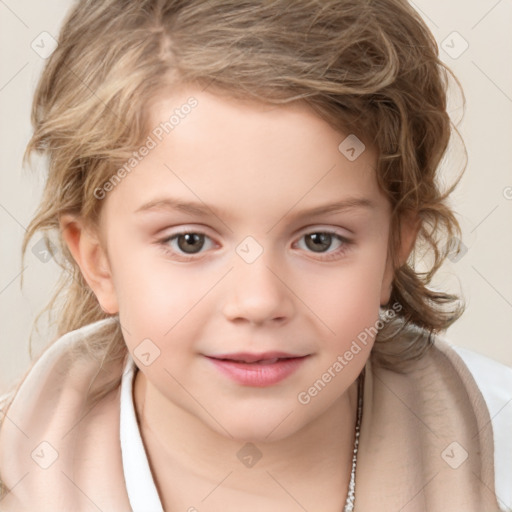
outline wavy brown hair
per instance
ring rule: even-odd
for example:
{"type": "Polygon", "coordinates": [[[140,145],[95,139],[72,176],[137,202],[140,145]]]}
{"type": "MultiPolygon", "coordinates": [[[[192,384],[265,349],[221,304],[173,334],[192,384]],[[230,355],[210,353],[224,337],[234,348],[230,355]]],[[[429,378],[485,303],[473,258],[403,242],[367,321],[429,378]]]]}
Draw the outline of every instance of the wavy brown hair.
{"type": "MultiPolygon", "coordinates": [[[[252,99],[276,105],[298,101],[305,102],[335,129],[352,134],[378,150],[376,177],[393,210],[389,249],[395,265],[390,304],[400,304],[400,312],[379,331],[372,355],[381,363],[398,369],[401,362],[417,358],[432,344],[433,334],[446,329],[464,310],[458,296],[429,288],[430,281],[447,256],[451,240],[460,235],[460,227],[446,200],[458,181],[442,191],[437,173],[453,132],[459,134],[446,111],[450,75],[456,81],[465,100],[459,81],[439,59],[436,41],[419,15],[405,0],[212,0],[81,0],[70,10],[63,24],[55,51],[48,59],[35,93],[32,114],[34,132],[25,152],[25,160],[35,152],[47,157],[48,174],[41,203],[27,230],[22,247],[23,256],[35,232],[42,232],[56,261],[62,266],[62,276],[55,294],[45,311],[55,314],[58,336],[106,317],[61,237],[58,218],[67,213],[78,215],[93,227],[97,226],[102,204],[93,191],[102,186],[144,141],[148,133],[148,104],[165,90],[183,84],[193,84],[233,98],[252,99]],[[415,249],[404,265],[396,258],[402,220],[411,212],[421,220],[415,249]],[[430,266],[421,272],[414,266],[417,254],[430,255],[430,266]]],[[[88,350],[101,361],[127,354],[119,322],[110,322],[91,343],[88,350]]]]}

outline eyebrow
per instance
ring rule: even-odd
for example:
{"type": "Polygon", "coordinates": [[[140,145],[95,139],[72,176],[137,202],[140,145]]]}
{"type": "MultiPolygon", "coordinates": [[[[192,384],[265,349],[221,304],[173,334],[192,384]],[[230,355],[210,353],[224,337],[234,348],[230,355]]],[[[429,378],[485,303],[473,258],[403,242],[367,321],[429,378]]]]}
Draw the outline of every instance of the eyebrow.
{"type": "MultiPolygon", "coordinates": [[[[180,211],[192,215],[200,217],[206,217],[213,214],[219,217],[230,217],[227,211],[199,202],[184,201],[174,198],[166,197],[152,200],[142,205],[134,211],[140,213],[154,211],[180,211]]],[[[297,218],[316,216],[324,214],[356,209],[375,209],[376,205],[370,199],[357,197],[349,197],[333,203],[318,206],[302,210],[293,216],[297,218]]],[[[291,207],[284,216],[286,216],[295,207],[291,207]]]]}

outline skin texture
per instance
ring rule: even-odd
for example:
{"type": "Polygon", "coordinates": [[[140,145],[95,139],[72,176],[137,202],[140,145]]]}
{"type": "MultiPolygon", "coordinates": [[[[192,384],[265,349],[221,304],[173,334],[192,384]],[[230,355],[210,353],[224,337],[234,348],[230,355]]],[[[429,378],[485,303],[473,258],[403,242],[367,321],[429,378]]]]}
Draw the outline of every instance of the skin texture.
{"type": "MultiPolygon", "coordinates": [[[[298,503],[308,510],[340,511],[345,500],[350,471],[357,399],[356,380],[370,353],[373,339],[306,405],[298,402],[298,394],[311,387],[364,330],[378,321],[379,305],[388,302],[393,278],[388,253],[390,206],[378,188],[375,176],[376,154],[370,146],[354,161],[349,161],[337,148],[348,135],[336,131],[301,103],[279,107],[240,101],[188,87],[156,99],[150,107],[151,127],[155,127],[192,96],[199,102],[103,200],[99,232],[87,231],[80,219],[64,216],[61,223],[66,242],[104,310],[119,316],[127,346],[140,371],[136,373],[134,394],[139,423],[157,485],[166,510],[234,510],[298,510],[298,503]],[[308,357],[297,372],[273,386],[262,388],[241,385],[225,377],[204,355],[275,350],[308,357]],[[146,203],[170,197],[202,203],[219,210],[204,217],[163,207],[136,212],[146,203]],[[367,198],[373,205],[300,218],[301,211],[350,198],[367,198]],[[242,464],[236,453],[248,442],[253,443],[262,457],[252,469],[242,464]],[[190,255],[182,249],[188,247],[183,237],[165,241],[179,232],[202,233],[207,237],[192,242],[190,255]],[[318,248],[310,235],[331,230],[350,241],[345,243],[334,236],[318,248]],[[137,359],[137,348],[147,339],[145,347],[156,358],[147,366],[137,359]],[[250,235],[249,254],[262,253],[249,264],[236,249],[250,235]]],[[[405,261],[414,238],[412,232],[404,232],[401,258],[405,261]]]]}

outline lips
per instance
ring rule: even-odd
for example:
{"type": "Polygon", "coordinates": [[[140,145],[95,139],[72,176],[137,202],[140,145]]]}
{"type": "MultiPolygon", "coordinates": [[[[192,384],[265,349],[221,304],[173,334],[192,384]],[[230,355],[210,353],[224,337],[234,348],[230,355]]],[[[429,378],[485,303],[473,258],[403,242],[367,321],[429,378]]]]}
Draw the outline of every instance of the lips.
{"type": "Polygon", "coordinates": [[[304,356],[291,354],[280,352],[267,352],[263,353],[238,353],[221,355],[211,356],[212,358],[222,360],[246,363],[271,364],[276,362],[281,359],[289,359],[304,356]]]}
{"type": "Polygon", "coordinates": [[[254,354],[247,353],[225,354],[207,357],[221,373],[237,383],[245,386],[260,387],[270,386],[279,382],[285,379],[297,370],[308,357],[308,355],[302,356],[279,352],[268,352],[264,353],[254,354]]]}

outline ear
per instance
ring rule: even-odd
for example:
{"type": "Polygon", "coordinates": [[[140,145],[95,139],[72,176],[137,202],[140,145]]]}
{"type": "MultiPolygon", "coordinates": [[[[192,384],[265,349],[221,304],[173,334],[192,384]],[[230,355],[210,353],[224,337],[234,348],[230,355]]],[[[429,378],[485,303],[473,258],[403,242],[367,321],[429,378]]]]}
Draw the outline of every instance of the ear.
{"type": "MultiPolygon", "coordinates": [[[[398,267],[405,264],[414,247],[421,224],[420,220],[417,215],[411,212],[403,215],[400,221],[400,246],[397,251],[396,256],[398,259],[398,267]]],[[[381,290],[381,295],[380,302],[381,306],[388,304],[390,299],[394,274],[397,267],[393,265],[391,258],[389,250],[381,290]]],[[[390,243],[393,241],[390,237],[390,243]]]]}
{"type": "Polygon", "coordinates": [[[118,304],[108,258],[106,253],[96,232],[91,229],[86,227],[82,220],[77,217],[67,214],[60,216],[60,225],[63,238],[67,245],[74,259],[80,268],[84,278],[94,293],[101,307],[106,313],[113,314],[118,313],[118,304]]]}

